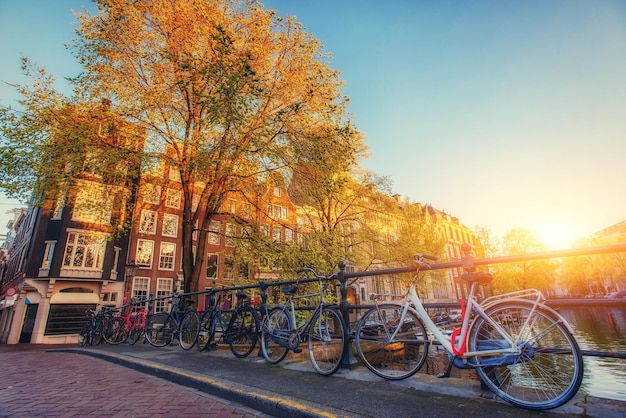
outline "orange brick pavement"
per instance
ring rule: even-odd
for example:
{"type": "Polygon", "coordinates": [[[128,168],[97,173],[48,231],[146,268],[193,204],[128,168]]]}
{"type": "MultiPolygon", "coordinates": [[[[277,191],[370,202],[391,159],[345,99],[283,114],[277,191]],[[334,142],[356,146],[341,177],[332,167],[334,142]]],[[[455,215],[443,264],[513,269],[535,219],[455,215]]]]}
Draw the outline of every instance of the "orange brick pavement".
{"type": "Polygon", "coordinates": [[[92,357],[72,353],[48,352],[41,350],[0,352],[0,417],[136,417],[196,417],[239,418],[268,417],[268,415],[211,396],[204,393],[92,357]]]}

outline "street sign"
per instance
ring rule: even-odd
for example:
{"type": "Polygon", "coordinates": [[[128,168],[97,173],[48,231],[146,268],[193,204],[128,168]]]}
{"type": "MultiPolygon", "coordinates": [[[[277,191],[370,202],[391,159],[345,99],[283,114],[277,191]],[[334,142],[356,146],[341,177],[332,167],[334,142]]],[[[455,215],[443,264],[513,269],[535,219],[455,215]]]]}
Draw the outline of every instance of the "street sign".
{"type": "Polygon", "coordinates": [[[10,287],[5,290],[5,295],[8,297],[12,297],[16,295],[17,293],[17,288],[13,286],[10,287]]]}

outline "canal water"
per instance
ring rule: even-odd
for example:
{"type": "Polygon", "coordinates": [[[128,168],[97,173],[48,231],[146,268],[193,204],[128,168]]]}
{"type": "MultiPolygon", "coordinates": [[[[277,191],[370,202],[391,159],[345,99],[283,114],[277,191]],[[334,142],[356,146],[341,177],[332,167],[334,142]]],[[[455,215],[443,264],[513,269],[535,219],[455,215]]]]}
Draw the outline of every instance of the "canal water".
{"type": "MultiPolygon", "coordinates": [[[[622,353],[626,353],[626,306],[595,306],[574,306],[562,307],[558,310],[572,326],[578,342],[582,350],[622,353]]],[[[585,375],[582,384],[581,391],[590,395],[599,397],[626,401],[626,359],[590,356],[584,356],[585,375]]]]}

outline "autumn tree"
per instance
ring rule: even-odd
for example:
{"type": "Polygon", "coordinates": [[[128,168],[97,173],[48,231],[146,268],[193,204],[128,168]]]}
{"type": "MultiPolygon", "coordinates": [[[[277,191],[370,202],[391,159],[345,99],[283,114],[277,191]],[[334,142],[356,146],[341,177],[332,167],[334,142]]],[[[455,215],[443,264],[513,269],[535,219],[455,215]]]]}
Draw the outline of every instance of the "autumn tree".
{"type": "Polygon", "coordinates": [[[72,49],[86,70],[75,82],[94,100],[107,97],[115,112],[146,131],[146,155],[158,159],[165,159],[165,163],[179,172],[183,196],[182,244],[185,291],[195,290],[199,280],[210,220],[220,209],[227,194],[243,192],[243,185],[270,171],[281,170],[288,179],[302,149],[314,154],[319,149],[340,147],[344,157],[350,159],[354,151],[355,134],[347,116],[339,73],[331,68],[321,45],[292,18],[284,19],[253,0],[194,0],[137,2],[129,0],[95,0],[98,12],[93,15],[86,11],[79,15],[78,38],[72,49]],[[192,235],[195,228],[199,234],[197,251],[193,254],[192,235]]]}
{"type": "MultiPolygon", "coordinates": [[[[550,285],[554,283],[557,265],[553,262],[549,260],[534,260],[530,261],[505,263],[501,263],[493,265],[494,277],[493,286],[495,293],[503,293],[507,291],[535,288],[543,291],[550,290],[550,285]]],[[[537,234],[530,230],[523,228],[514,228],[506,233],[502,240],[502,255],[520,255],[541,252],[546,250],[545,244],[542,243],[537,234]]]]}

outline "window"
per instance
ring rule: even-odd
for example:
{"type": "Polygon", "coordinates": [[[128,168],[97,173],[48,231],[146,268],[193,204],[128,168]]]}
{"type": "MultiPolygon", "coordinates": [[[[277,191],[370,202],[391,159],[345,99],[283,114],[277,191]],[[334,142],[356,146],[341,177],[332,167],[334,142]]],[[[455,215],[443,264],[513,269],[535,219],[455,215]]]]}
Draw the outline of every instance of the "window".
{"type": "Polygon", "coordinates": [[[178,231],[178,222],[179,218],[178,215],[168,214],[164,214],[162,229],[162,235],[169,237],[177,237],[178,231]]]}
{"type": "Polygon", "coordinates": [[[274,196],[278,196],[278,197],[282,195],[282,192],[280,187],[274,187],[273,192],[274,190],[274,196]]]}
{"type": "Polygon", "coordinates": [[[157,215],[157,211],[145,210],[145,209],[141,211],[141,215],[139,228],[139,232],[145,234],[150,234],[154,235],[156,233],[157,215]]]}
{"type": "Polygon", "coordinates": [[[287,219],[288,215],[288,209],[285,207],[274,205],[268,204],[267,209],[267,215],[271,217],[282,219],[287,219]]]}
{"type": "Polygon", "coordinates": [[[180,207],[181,197],[181,191],[179,190],[168,188],[166,194],[165,206],[178,209],[180,207]]]}
{"type": "Polygon", "coordinates": [[[260,227],[260,232],[262,237],[269,237],[269,226],[265,224],[261,224],[260,227]]]}
{"type": "Polygon", "coordinates": [[[282,232],[282,228],[279,226],[275,226],[273,227],[272,228],[272,240],[277,241],[277,242],[281,241],[282,232]]]}
{"type": "Polygon", "coordinates": [[[234,280],[234,262],[232,258],[233,257],[227,257],[224,262],[224,279],[227,280],[234,280]]]}
{"type": "Polygon", "coordinates": [[[152,259],[154,246],[154,242],[149,240],[145,240],[139,239],[137,242],[137,247],[135,261],[138,265],[146,266],[151,267],[152,265],[152,259]]]}
{"type": "Polygon", "coordinates": [[[149,283],[150,279],[146,277],[134,277],[132,287],[131,293],[131,297],[137,300],[144,300],[148,299],[149,283]]]}
{"type": "Polygon", "coordinates": [[[176,247],[176,244],[172,243],[162,242],[160,247],[159,270],[174,270],[174,263],[176,247]]]}
{"type": "Polygon", "coordinates": [[[56,246],[56,241],[46,241],[45,244],[46,245],[42,264],[42,268],[46,268],[49,269],[51,265],[53,259],[55,246],[56,246]]]}
{"type": "Polygon", "coordinates": [[[196,194],[197,195],[193,195],[192,202],[192,210],[193,212],[197,211],[199,205],[200,197],[200,196],[196,194]]]}
{"type": "Polygon", "coordinates": [[[210,223],[208,237],[208,242],[209,244],[218,245],[220,244],[220,236],[221,222],[219,221],[211,221],[210,223]]]}
{"type": "Polygon", "coordinates": [[[77,232],[70,232],[68,236],[63,263],[63,267],[81,269],[90,269],[97,270],[102,268],[105,249],[105,242],[104,238],[77,232]]]}
{"type": "Polygon", "coordinates": [[[96,304],[51,304],[50,306],[44,335],[78,334],[85,323],[85,311],[88,309],[96,310],[96,304]]]}
{"type": "Polygon", "coordinates": [[[180,171],[175,167],[170,166],[169,171],[169,180],[176,182],[181,182],[180,171]]]}
{"type": "Polygon", "coordinates": [[[216,279],[218,278],[217,274],[218,270],[218,255],[216,254],[208,254],[207,256],[206,271],[206,278],[209,279],[216,279]]]}
{"type": "Polygon", "coordinates": [[[113,194],[105,190],[103,185],[89,182],[84,182],[79,185],[80,187],[75,198],[74,207],[72,214],[72,219],[78,221],[94,223],[109,223],[111,218],[113,203],[113,194]]]}
{"type": "Polygon", "coordinates": [[[172,293],[173,289],[173,279],[169,278],[157,278],[157,282],[156,293],[155,297],[156,299],[154,308],[155,312],[161,312],[167,310],[168,304],[167,299],[160,299],[167,297],[172,293]]]}
{"type": "Polygon", "coordinates": [[[119,260],[121,252],[121,248],[117,247],[114,247],[114,260],[112,268],[112,273],[116,274],[119,262],[119,260]]]}
{"type": "Polygon", "coordinates": [[[228,246],[234,246],[235,244],[235,239],[233,239],[237,236],[236,231],[236,225],[231,223],[226,223],[225,230],[226,237],[226,241],[228,246]]]}
{"type": "Polygon", "coordinates": [[[242,213],[243,217],[250,218],[252,215],[252,206],[251,204],[247,202],[242,204],[242,213]]]}
{"type": "Polygon", "coordinates": [[[236,214],[237,212],[237,201],[232,199],[228,199],[226,204],[227,208],[227,211],[232,214],[236,214]]]}
{"type": "Polygon", "coordinates": [[[293,242],[293,230],[286,228],[285,231],[285,242],[289,242],[289,243],[293,242]]]}
{"type": "Polygon", "coordinates": [[[145,184],[143,187],[143,199],[144,203],[156,205],[160,205],[161,186],[150,184],[145,184]]]}

